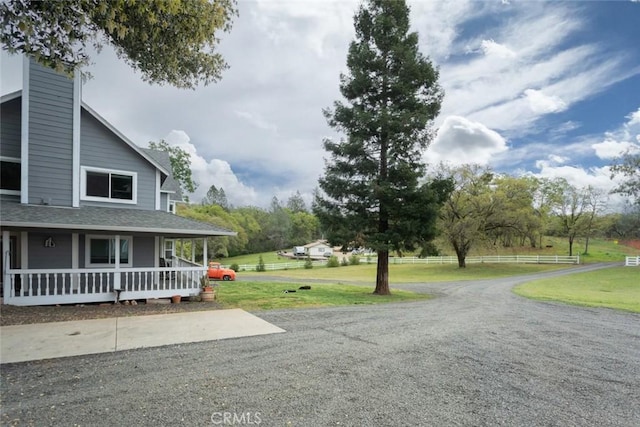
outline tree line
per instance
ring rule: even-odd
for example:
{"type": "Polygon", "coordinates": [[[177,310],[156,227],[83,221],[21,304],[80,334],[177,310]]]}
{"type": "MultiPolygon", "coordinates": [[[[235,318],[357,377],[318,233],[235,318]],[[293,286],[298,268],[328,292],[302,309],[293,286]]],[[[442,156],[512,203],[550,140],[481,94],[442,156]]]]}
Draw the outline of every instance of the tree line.
{"type": "MultiPolygon", "coordinates": [[[[436,175],[451,185],[435,214],[435,231],[431,239],[425,239],[395,250],[393,254],[402,256],[406,250],[419,256],[431,256],[455,253],[460,267],[466,267],[465,259],[472,249],[483,247],[501,248],[522,247],[541,248],[545,246],[544,236],[554,236],[566,239],[566,246],[558,250],[570,254],[588,253],[590,238],[640,239],[640,207],[631,206],[624,212],[610,213],[607,208],[608,194],[589,186],[577,187],[562,178],[551,179],[495,173],[489,168],[474,164],[455,167],[440,165],[436,175]],[[574,247],[577,238],[584,242],[584,246],[574,247]]],[[[179,215],[217,225],[237,232],[238,236],[210,238],[208,244],[211,257],[222,258],[252,253],[285,250],[326,237],[332,224],[323,225],[316,213],[318,206],[308,207],[298,191],[283,202],[273,197],[269,208],[262,208],[253,206],[233,207],[228,204],[224,190],[213,185],[200,204],[180,204],[177,211],[179,215]]],[[[371,245],[359,230],[354,230],[354,239],[341,243],[345,248],[371,245]]]]}
{"type": "Polygon", "coordinates": [[[228,204],[223,188],[218,188],[212,185],[203,201],[199,204],[179,204],[177,208],[177,214],[189,218],[206,222],[237,232],[237,236],[213,237],[208,239],[208,250],[211,257],[221,258],[247,254],[281,250],[307,244],[321,237],[320,223],[317,217],[310,212],[302,196],[297,192],[288,198],[287,202],[281,202],[275,195],[267,209],[253,206],[235,207],[228,204]]]}

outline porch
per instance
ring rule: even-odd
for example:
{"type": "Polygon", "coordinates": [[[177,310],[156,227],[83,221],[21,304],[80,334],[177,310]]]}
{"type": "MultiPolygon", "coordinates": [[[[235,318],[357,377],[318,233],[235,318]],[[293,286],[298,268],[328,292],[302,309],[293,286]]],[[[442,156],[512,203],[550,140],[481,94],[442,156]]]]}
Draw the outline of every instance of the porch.
{"type": "Polygon", "coordinates": [[[182,259],[173,266],[161,267],[128,268],[50,269],[6,269],[3,286],[4,304],[23,306],[105,302],[112,302],[118,300],[125,300],[155,298],[166,298],[175,295],[186,297],[200,293],[202,277],[206,275],[206,267],[192,264],[182,259]]]}
{"type": "Polygon", "coordinates": [[[3,303],[14,305],[40,305],[106,302],[122,300],[171,297],[175,295],[188,296],[200,293],[200,281],[207,273],[208,239],[220,236],[235,236],[234,232],[162,211],[94,206],[84,206],[77,208],[1,203],[0,208],[2,245],[2,283],[3,303]]]}

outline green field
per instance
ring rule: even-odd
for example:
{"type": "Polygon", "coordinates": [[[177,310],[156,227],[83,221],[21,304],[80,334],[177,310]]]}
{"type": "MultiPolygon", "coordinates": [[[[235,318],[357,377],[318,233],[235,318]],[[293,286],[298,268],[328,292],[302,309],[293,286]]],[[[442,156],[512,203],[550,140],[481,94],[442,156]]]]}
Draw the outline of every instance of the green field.
{"type": "MultiPolygon", "coordinates": [[[[412,264],[396,265],[390,264],[389,269],[389,283],[436,282],[466,280],[477,280],[489,278],[506,277],[560,269],[570,267],[569,265],[531,264],[470,264],[464,269],[460,269],[455,265],[450,264],[444,265],[432,264],[428,265],[420,264],[412,264]]],[[[302,269],[282,270],[259,273],[260,272],[239,272],[240,277],[250,280],[252,276],[258,276],[266,274],[295,279],[322,279],[333,280],[337,282],[366,282],[374,284],[376,276],[376,264],[365,264],[364,265],[348,266],[334,268],[318,267],[311,269],[302,269]]]]}
{"type": "Polygon", "coordinates": [[[312,285],[310,290],[299,290],[300,284],[268,282],[222,282],[217,288],[217,301],[225,308],[241,308],[245,310],[262,310],[292,308],[299,308],[352,305],[371,304],[423,300],[432,298],[428,295],[392,289],[392,296],[380,296],[372,294],[372,288],[361,286],[352,286],[332,284],[312,285]],[[297,290],[293,293],[284,293],[285,290],[297,290]]]}
{"type": "Polygon", "coordinates": [[[640,312],[640,267],[616,267],[597,271],[566,276],[561,278],[549,279],[537,281],[518,286],[514,290],[515,294],[534,299],[548,301],[557,301],[576,305],[613,308],[635,312],[640,312]]]}

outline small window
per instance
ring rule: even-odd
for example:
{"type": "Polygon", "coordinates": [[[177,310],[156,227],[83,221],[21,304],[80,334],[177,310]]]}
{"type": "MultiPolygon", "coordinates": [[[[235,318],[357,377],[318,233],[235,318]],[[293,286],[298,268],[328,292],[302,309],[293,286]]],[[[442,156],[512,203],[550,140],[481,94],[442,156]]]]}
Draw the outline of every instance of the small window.
{"type": "Polygon", "coordinates": [[[116,202],[125,203],[136,203],[137,174],[133,172],[128,172],[95,168],[82,167],[82,198],[86,200],[116,202]]]}
{"type": "MultiPolygon", "coordinates": [[[[115,238],[108,236],[87,236],[86,247],[87,266],[100,266],[104,267],[115,266],[116,254],[115,238]]],[[[131,267],[132,236],[120,237],[120,265],[124,267],[131,267]]]]}
{"type": "Polygon", "coordinates": [[[12,194],[19,195],[21,187],[21,164],[19,159],[9,159],[3,158],[0,162],[0,192],[3,194],[12,194]]]}

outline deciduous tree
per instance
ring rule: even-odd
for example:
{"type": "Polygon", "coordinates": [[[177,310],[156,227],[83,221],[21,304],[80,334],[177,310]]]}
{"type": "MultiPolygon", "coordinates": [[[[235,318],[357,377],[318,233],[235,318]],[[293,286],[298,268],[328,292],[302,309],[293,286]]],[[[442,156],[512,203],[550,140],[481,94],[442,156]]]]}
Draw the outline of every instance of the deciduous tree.
{"type": "Polygon", "coordinates": [[[623,181],[614,191],[614,192],[629,196],[634,199],[636,204],[640,205],[640,145],[635,145],[633,148],[629,149],[621,156],[615,159],[614,163],[611,167],[611,178],[617,176],[622,177],[623,181]]]}
{"type": "Polygon", "coordinates": [[[497,211],[492,192],[491,185],[494,175],[488,168],[470,164],[452,168],[441,165],[441,172],[453,181],[454,189],[444,203],[440,211],[439,220],[439,227],[443,237],[453,248],[457,256],[459,268],[465,268],[467,255],[472,247],[487,238],[488,225],[497,222],[493,217],[497,211]]]}
{"type": "Polygon", "coordinates": [[[105,43],[113,46],[118,56],[136,70],[140,71],[144,80],[153,83],[168,84],[181,88],[194,88],[200,83],[208,84],[220,80],[222,71],[228,67],[223,58],[216,50],[219,43],[218,32],[230,30],[233,17],[238,15],[234,0],[76,0],[51,1],[31,0],[7,0],[0,3],[0,40],[6,50],[29,54],[48,67],[71,74],[78,67],[90,63],[89,48],[93,46],[99,50],[105,43]]]}
{"type": "Polygon", "coordinates": [[[157,142],[149,141],[149,148],[162,151],[169,153],[173,177],[179,184],[184,193],[193,193],[197,187],[197,183],[193,182],[191,167],[190,154],[181,148],[180,147],[172,146],[164,140],[157,142]]]}

